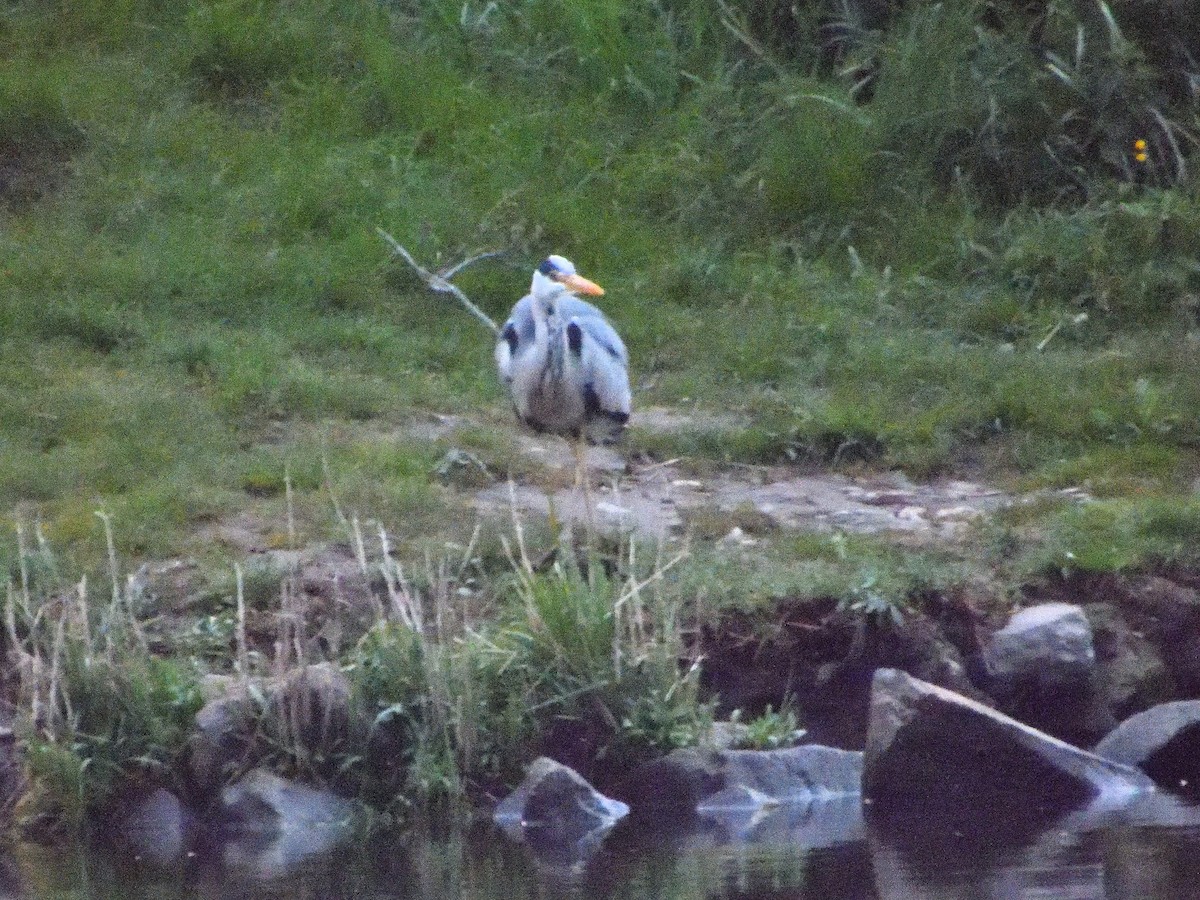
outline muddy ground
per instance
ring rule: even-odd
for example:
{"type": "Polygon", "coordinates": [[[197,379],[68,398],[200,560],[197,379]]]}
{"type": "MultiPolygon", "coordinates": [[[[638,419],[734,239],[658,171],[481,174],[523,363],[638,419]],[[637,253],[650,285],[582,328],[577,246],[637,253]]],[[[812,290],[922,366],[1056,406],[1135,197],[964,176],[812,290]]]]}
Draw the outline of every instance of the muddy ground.
{"type": "MultiPolygon", "coordinates": [[[[804,471],[795,466],[733,464],[697,472],[686,458],[651,461],[630,460],[619,448],[593,447],[586,454],[591,475],[594,526],[602,530],[630,531],[658,539],[693,529],[708,530],[720,519],[734,522],[723,536],[731,543],[754,543],[754,530],[790,529],[829,532],[876,533],[895,532],[933,541],[960,537],[965,524],[1012,504],[1044,499],[1045,493],[1015,495],[983,483],[949,477],[919,484],[897,471],[852,475],[823,471],[804,471]]],[[[513,503],[526,515],[547,516],[552,508],[560,521],[581,522],[586,518],[585,496],[572,485],[547,489],[544,485],[496,483],[477,492],[473,502],[483,515],[510,515],[513,503]]],[[[574,471],[574,457],[564,439],[520,433],[517,444],[530,461],[566,475],[574,471]]],[[[669,431],[698,427],[695,421],[666,409],[652,408],[638,413],[639,429],[669,431]]],[[[451,441],[462,420],[446,419],[438,437],[451,441]]],[[[1082,500],[1087,496],[1079,488],[1051,492],[1058,498],[1082,500]]],[[[737,425],[720,421],[721,428],[737,425]]]]}

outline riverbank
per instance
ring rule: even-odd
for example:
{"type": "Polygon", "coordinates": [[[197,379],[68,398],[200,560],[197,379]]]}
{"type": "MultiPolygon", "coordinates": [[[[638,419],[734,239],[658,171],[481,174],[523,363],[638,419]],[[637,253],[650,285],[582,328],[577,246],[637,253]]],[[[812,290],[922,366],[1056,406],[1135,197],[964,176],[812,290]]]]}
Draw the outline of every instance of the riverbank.
{"type": "MultiPolygon", "coordinates": [[[[1140,520],[1143,557],[1125,571],[1068,570],[1064,561],[1088,559],[1078,531],[1047,532],[1042,514],[1023,526],[1025,502],[1011,497],[946,531],[913,532],[907,525],[875,534],[839,531],[818,519],[755,530],[745,503],[725,513],[742,522],[703,535],[694,530],[651,540],[630,530],[598,537],[590,555],[581,532],[556,532],[517,511],[482,521],[471,540],[437,559],[401,560],[387,531],[347,518],[344,542],[270,549],[256,539],[234,571],[221,577],[181,558],[125,571],[117,554],[106,579],[78,579],[64,569],[47,544],[22,530],[22,554],[6,609],[13,727],[20,751],[8,778],[11,820],[30,834],[67,836],[108,815],[130,795],[162,787],[197,813],[214,807],[224,786],[256,767],[320,785],[403,819],[412,808],[443,800],[484,809],[514,786],[533,757],[551,755],[607,789],[639,762],[713,740],[713,722],[735,718],[734,738],[750,748],[785,745],[803,728],[806,740],[850,748],[862,747],[871,675],[878,667],[894,667],[990,703],[1058,736],[1088,747],[1120,719],[1156,703],[1195,695],[1200,578],[1185,559],[1149,555],[1179,521],[1140,520]],[[1028,684],[998,679],[987,648],[1015,610],[1051,601],[1077,607],[1091,660],[1028,684]]],[[[1069,495],[1058,500],[1062,522],[1102,517],[1106,504],[1069,495]]],[[[1132,532],[1127,523],[1093,542],[1132,532]]]]}

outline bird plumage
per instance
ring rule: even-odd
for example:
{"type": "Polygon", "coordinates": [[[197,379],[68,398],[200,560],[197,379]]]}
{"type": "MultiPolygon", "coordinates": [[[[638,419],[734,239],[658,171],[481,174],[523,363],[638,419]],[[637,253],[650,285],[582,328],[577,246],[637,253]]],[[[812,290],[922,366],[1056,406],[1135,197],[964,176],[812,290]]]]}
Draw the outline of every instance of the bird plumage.
{"type": "Polygon", "coordinates": [[[559,256],[551,256],[535,270],[529,293],[516,303],[500,334],[495,353],[499,374],[509,391],[519,419],[536,430],[578,437],[593,443],[611,443],[620,437],[632,409],[628,373],[628,354],[623,341],[598,307],[571,294],[574,289],[597,295],[604,293],[599,286],[578,276],[572,263],[559,256]]]}

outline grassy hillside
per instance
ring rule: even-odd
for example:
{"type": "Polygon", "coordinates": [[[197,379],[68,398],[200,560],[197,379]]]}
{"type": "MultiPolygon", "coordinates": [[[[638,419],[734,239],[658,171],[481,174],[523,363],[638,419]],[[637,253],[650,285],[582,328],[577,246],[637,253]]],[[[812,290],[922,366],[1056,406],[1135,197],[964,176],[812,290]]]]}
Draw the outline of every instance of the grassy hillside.
{"type": "MultiPolygon", "coordinates": [[[[752,425],[671,436],[634,433],[634,447],[752,461],[780,459],[859,461],[925,474],[969,468],[1052,484],[1089,480],[1103,493],[1174,493],[1196,474],[1196,265],[1191,251],[1200,213],[1187,163],[1196,108],[1171,80],[1186,74],[1168,50],[1124,33],[1102,5],[917,4],[839,20],[832,4],[558,3],[198,2],[188,4],[26,2],[0,11],[0,341],[0,511],[43,522],[56,542],[96,541],[98,503],[114,511],[122,551],[153,556],[178,551],[196,525],[281,493],[287,470],[302,500],[320,487],[323,455],[347,503],[398,524],[437,503],[444,490],[428,476],[441,448],[404,436],[403,425],[426,412],[505,416],[484,333],[467,317],[426,295],[374,234],[381,225],[429,264],[489,247],[507,255],[464,272],[459,284],[497,317],[523,292],[531,265],[548,251],[565,253],[609,288],[608,305],[635,357],[637,403],[743,413],[752,425]]],[[[1176,29],[1198,26],[1166,4],[1176,29]]]]}

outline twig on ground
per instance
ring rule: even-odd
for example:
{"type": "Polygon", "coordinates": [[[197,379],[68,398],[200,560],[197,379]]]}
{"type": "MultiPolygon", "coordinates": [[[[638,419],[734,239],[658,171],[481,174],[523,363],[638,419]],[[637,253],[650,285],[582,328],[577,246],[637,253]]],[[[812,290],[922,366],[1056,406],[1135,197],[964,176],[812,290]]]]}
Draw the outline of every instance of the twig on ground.
{"type": "Polygon", "coordinates": [[[451,283],[448,279],[472,264],[481,260],[501,255],[500,251],[482,253],[462,261],[441,273],[430,272],[418,264],[407,250],[382,228],[376,227],[377,233],[390,244],[394,252],[408,263],[431,290],[441,293],[450,293],[478,320],[489,328],[494,335],[498,335],[500,330],[498,325],[466,296],[461,290],[451,283]]]}

